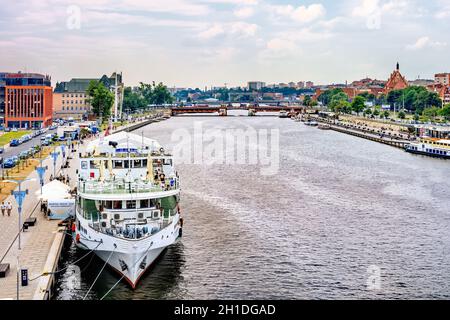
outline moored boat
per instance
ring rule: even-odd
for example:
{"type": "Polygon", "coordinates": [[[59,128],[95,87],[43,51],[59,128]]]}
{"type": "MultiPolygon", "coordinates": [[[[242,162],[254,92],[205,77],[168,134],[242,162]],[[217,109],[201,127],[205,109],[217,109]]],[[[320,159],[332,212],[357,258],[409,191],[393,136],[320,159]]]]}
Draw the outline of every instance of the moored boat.
{"type": "Polygon", "coordinates": [[[172,156],[154,140],[125,132],[121,132],[90,142],[84,154],[80,154],[80,164],[78,176],[76,219],[72,232],[78,247],[92,251],[121,275],[134,289],[140,278],[166,247],[173,245],[181,235],[183,221],[180,216],[179,201],[180,186],[179,179],[174,167],[172,156]]]}
{"type": "Polygon", "coordinates": [[[450,139],[440,139],[424,138],[419,141],[407,144],[405,147],[406,152],[423,155],[447,159],[450,159],[450,139]]]}

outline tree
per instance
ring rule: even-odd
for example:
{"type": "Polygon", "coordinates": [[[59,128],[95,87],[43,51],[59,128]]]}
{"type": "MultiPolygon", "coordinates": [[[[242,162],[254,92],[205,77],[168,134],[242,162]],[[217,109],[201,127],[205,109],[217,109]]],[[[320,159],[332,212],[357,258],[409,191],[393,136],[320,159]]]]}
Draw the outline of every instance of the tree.
{"type": "Polygon", "coordinates": [[[404,111],[400,111],[398,114],[398,117],[401,119],[405,119],[406,117],[406,115],[404,111]]]}
{"type": "Polygon", "coordinates": [[[160,105],[165,104],[169,104],[173,103],[174,99],[173,97],[168,90],[167,86],[160,82],[159,84],[155,85],[155,83],[153,83],[153,87],[152,96],[150,100],[150,104],[160,105]]]}
{"type": "Polygon", "coordinates": [[[369,116],[372,112],[370,108],[366,108],[363,112],[364,116],[369,116]]]}
{"type": "Polygon", "coordinates": [[[357,113],[357,115],[364,110],[365,106],[366,99],[364,97],[360,96],[356,96],[352,102],[351,107],[352,110],[357,113]]]}
{"type": "Polygon", "coordinates": [[[133,92],[132,88],[128,87],[127,86],[124,90],[123,108],[124,110],[128,110],[131,112],[136,112],[134,111],[145,109],[146,105],[145,100],[141,94],[137,92],[133,92]]]}
{"type": "Polygon", "coordinates": [[[91,106],[92,106],[92,110],[95,115],[101,117],[103,122],[107,120],[111,114],[111,110],[114,102],[114,94],[107,89],[101,82],[97,81],[91,81],[87,90],[87,95],[88,93],[89,98],[87,99],[91,106]]]}
{"type": "Polygon", "coordinates": [[[303,101],[303,105],[308,106],[310,106],[311,100],[312,100],[311,97],[312,96],[306,95],[303,101]]]}
{"type": "Polygon", "coordinates": [[[423,110],[422,115],[427,118],[432,120],[433,122],[435,119],[439,114],[441,110],[439,108],[435,107],[431,107],[423,110]]]}
{"type": "Polygon", "coordinates": [[[345,94],[342,89],[338,88],[336,88],[334,89],[328,90],[319,95],[318,100],[322,102],[322,104],[327,106],[331,103],[332,97],[336,95],[337,94],[341,93],[345,94]]]}
{"type": "Polygon", "coordinates": [[[450,104],[445,105],[439,112],[439,115],[443,117],[447,120],[450,120],[450,104]]]}
{"type": "Polygon", "coordinates": [[[348,96],[342,91],[337,91],[337,93],[332,96],[328,106],[333,111],[338,113],[339,112],[347,113],[350,108],[350,104],[348,102],[348,96]]]}
{"type": "Polygon", "coordinates": [[[387,111],[382,112],[384,113],[382,114],[385,119],[388,119],[390,115],[390,112],[386,110],[387,111]]]}

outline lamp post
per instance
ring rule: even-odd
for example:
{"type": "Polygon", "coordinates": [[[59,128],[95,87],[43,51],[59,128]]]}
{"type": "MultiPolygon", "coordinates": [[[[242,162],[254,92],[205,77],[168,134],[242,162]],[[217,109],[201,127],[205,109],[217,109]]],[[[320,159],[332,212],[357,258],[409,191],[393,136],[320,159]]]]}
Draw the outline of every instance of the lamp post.
{"type": "Polygon", "coordinates": [[[22,220],[22,207],[25,197],[28,193],[28,189],[22,190],[22,183],[28,181],[33,181],[37,180],[33,178],[28,178],[26,179],[15,179],[5,180],[5,182],[10,182],[19,184],[18,185],[18,190],[13,190],[12,193],[14,196],[18,206],[18,212],[19,216],[18,223],[19,230],[18,237],[18,249],[21,250],[21,242],[22,220]]]}
{"type": "Polygon", "coordinates": [[[56,149],[54,149],[54,151],[50,154],[53,160],[53,176],[55,179],[56,175],[56,164],[59,154],[60,153],[56,151],[56,149]]]}

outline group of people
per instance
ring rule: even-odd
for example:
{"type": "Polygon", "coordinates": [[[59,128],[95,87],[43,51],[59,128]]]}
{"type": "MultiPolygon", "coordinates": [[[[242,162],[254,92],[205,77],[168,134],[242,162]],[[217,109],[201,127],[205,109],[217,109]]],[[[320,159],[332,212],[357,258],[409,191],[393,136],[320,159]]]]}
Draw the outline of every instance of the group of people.
{"type": "Polygon", "coordinates": [[[55,178],[51,175],[49,180],[52,181],[56,179],[57,180],[69,185],[70,183],[70,179],[69,175],[64,176],[64,175],[61,174],[55,178]]]}
{"type": "Polygon", "coordinates": [[[5,202],[4,200],[1,204],[0,208],[2,213],[2,217],[3,215],[4,217],[6,212],[8,216],[11,216],[12,206],[11,202],[9,201],[5,202]]]}

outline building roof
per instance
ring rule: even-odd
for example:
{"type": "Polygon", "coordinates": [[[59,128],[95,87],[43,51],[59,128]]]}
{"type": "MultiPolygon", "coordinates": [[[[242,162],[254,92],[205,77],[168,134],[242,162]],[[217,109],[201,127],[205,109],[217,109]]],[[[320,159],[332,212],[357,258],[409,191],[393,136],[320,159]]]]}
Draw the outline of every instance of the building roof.
{"type": "Polygon", "coordinates": [[[57,83],[54,91],[55,93],[74,92],[85,92],[87,89],[91,81],[98,81],[98,79],[71,79],[70,81],[66,82],[57,83]]]}

